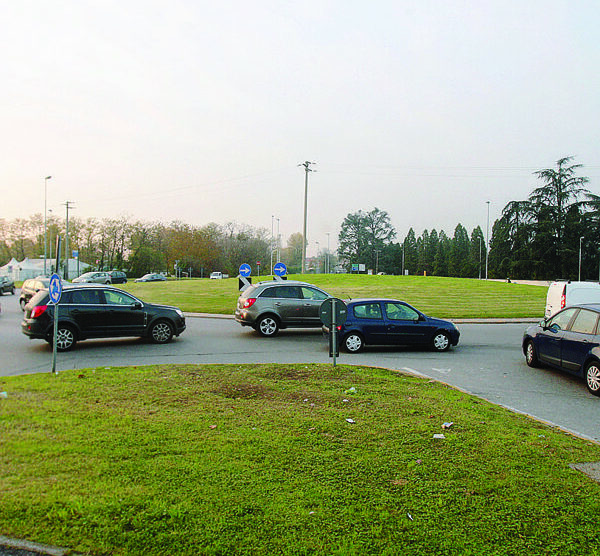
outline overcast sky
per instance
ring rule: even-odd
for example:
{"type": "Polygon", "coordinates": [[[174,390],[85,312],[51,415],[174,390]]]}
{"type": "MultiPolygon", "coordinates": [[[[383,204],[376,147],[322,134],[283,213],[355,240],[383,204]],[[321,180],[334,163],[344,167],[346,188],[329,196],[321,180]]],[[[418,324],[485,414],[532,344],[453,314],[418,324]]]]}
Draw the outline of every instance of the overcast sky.
{"type": "Polygon", "coordinates": [[[304,171],[298,164],[307,160],[317,162],[309,178],[308,227],[309,253],[327,246],[327,232],[331,233],[331,248],[346,214],[377,207],[388,212],[401,240],[411,226],[418,234],[433,227],[451,234],[459,221],[470,231],[479,224],[486,233],[487,200],[492,223],[509,200],[524,199],[537,184],[532,172],[552,166],[562,156],[574,155],[595,194],[600,192],[600,39],[600,3],[596,0],[469,0],[276,1],[128,0],[22,0],[3,3],[0,30],[3,54],[0,64],[1,177],[0,218],[26,217],[44,211],[44,177],[48,175],[48,208],[63,216],[67,199],[75,205],[71,216],[100,218],[127,215],[134,219],[169,222],[176,219],[197,225],[235,221],[271,230],[274,215],[284,238],[303,229],[304,171]]]}

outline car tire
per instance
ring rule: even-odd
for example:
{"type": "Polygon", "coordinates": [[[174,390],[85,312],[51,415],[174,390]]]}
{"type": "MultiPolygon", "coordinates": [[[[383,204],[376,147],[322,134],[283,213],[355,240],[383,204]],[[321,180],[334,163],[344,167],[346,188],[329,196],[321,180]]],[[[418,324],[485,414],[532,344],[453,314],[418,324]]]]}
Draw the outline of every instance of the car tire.
{"type": "Polygon", "coordinates": [[[66,325],[59,323],[57,328],[56,347],[57,351],[63,352],[71,350],[75,346],[77,339],[75,331],[71,326],[66,325]]]}
{"type": "Polygon", "coordinates": [[[532,340],[528,340],[525,346],[525,356],[526,362],[528,366],[534,368],[539,366],[539,362],[536,351],[535,346],[532,340]]]}
{"type": "Polygon", "coordinates": [[[161,320],[154,323],[151,327],[149,333],[150,340],[154,343],[159,344],[164,344],[170,342],[174,334],[173,330],[173,326],[169,322],[164,320],[161,320]]]}
{"type": "Polygon", "coordinates": [[[350,353],[357,353],[361,351],[364,347],[364,339],[360,334],[355,332],[351,332],[344,337],[343,345],[346,351],[350,353]]]}
{"type": "Polygon", "coordinates": [[[264,337],[273,337],[278,333],[280,326],[278,319],[272,315],[265,315],[258,320],[255,328],[260,335],[264,337]]]}
{"type": "Polygon", "coordinates": [[[587,388],[590,393],[596,396],[600,396],[600,362],[596,361],[592,361],[586,366],[585,373],[585,379],[587,388]]]}
{"type": "Polygon", "coordinates": [[[25,306],[27,302],[23,299],[20,299],[19,302],[20,307],[23,312],[25,311],[25,306]]]}
{"type": "Polygon", "coordinates": [[[439,331],[435,333],[432,339],[432,347],[435,351],[439,352],[443,352],[448,350],[450,346],[450,337],[445,331],[439,331]]]}
{"type": "Polygon", "coordinates": [[[11,295],[15,295],[15,289],[14,286],[11,290],[11,295]]]}

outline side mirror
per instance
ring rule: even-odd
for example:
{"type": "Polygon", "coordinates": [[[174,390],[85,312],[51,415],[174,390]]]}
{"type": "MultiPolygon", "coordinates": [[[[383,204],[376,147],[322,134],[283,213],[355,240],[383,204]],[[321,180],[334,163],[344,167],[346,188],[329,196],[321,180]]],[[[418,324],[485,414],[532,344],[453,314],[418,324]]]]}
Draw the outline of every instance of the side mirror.
{"type": "Polygon", "coordinates": [[[132,309],[134,310],[138,310],[142,309],[142,303],[140,302],[136,302],[132,305],[132,309]]]}

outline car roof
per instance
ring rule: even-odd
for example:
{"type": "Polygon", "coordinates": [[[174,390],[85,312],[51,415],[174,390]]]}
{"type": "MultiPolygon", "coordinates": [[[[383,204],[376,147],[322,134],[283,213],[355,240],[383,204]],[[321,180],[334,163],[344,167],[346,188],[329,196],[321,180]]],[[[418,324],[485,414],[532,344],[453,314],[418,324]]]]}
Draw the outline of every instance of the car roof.
{"type": "Polygon", "coordinates": [[[319,287],[312,284],[303,281],[293,280],[268,280],[266,281],[262,281],[255,284],[255,286],[267,286],[288,285],[304,285],[314,287],[319,287]]]}
{"type": "Polygon", "coordinates": [[[389,298],[357,298],[355,299],[351,299],[347,300],[346,304],[352,304],[368,302],[391,302],[408,303],[406,302],[401,300],[389,298]]]}
{"type": "Polygon", "coordinates": [[[97,289],[103,289],[119,291],[124,291],[106,284],[88,283],[63,283],[63,290],[72,289],[79,289],[81,288],[88,289],[92,288],[97,289]]]}

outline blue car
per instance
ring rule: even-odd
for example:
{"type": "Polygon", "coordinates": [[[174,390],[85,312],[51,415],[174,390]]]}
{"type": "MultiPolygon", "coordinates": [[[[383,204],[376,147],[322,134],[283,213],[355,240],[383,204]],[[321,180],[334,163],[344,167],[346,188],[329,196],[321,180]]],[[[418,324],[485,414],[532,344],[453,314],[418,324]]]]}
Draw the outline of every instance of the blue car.
{"type": "MultiPolygon", "coordinates": [[[[349,353],[356,353],[362,350],[365,345],[384,345],[425,346],[441,352],[446,350],[458,344],[460,333],[454,324],[448,321],[429,317],[403,301],[391,299],[357,299],[347,302],[347,318],[346,323],[338,327],[340,343],[349,353]]],[[[329,332],[325,326],[324,332],[329,332]]]]}
{"type": "Polygon", "coordinates": [[[589,392],[596,396],[600,396],[600,331],[598,321],[600,314],[600,304],[587,304],[565,308],[550,318],[542,320],[539,324],[529,327],[524,334],[522,345],[527,364],[531,367],[547,366],[556,368],[584,378],[589,392]]]}

